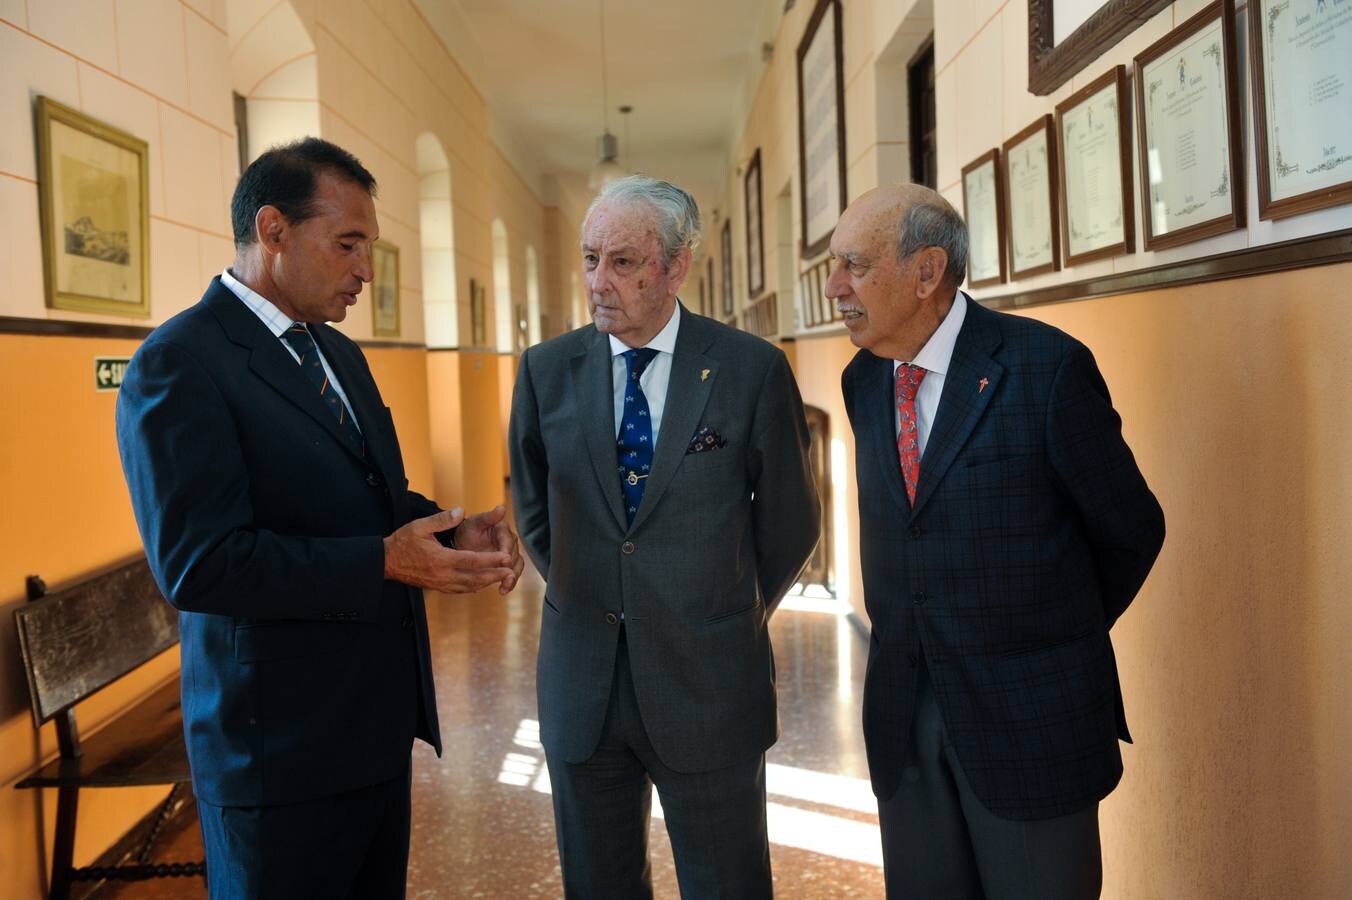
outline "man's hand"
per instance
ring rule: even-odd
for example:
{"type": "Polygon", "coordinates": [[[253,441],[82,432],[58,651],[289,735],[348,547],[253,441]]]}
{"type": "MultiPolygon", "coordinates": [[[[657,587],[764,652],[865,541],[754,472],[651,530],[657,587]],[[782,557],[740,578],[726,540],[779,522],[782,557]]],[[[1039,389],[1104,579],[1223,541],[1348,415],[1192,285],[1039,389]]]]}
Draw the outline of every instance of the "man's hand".
{"type": "MultiPolygon", "coordinates": [[[[492,545],[481,550],[444,548],[436,539],[436,533],[454,528],[463,522],[463,509],[458,508],[409,522],[384,539],[385,553],[384,577],[414,586],[449,593],[473,593],[496,583],[514,585],[522,567],[514,535],[506,529],[511,544],[505,551],[492,545]]],[[[492,515],[486,513],[475,517],[464,525],[492,515]]]]}
{"type": "Polygon", "coordinates": [[[513,589],[524,567],[524,562],[520,553],[518,540],[506,521],[506,507],[499,505],[488,511],[477,514],[463,521],[456,530],[454,538],[455,545],[458,549],[472,551],[496,551],[507,554],[510,558],[508,565],[513,574],[501,582],[500,593],[505,595],[513,589]]]}

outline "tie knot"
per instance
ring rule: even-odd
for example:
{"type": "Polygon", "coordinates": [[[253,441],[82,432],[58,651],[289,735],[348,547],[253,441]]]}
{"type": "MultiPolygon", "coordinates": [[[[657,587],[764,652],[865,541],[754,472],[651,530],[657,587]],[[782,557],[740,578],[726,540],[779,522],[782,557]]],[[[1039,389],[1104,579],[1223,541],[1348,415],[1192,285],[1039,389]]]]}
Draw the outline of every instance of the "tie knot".
{"type": "Polygon", "coordinates": [[[926,369],[911,364],[901,363],[896,370],[896,389],[897,399],[899,403],[909,402],[915,399],[921,383],[927,373],[926,369]]]}
{"type": "Polygon", "coordinates": [[[635,380],[641,376],[647,367],[657,355],[658,351],[652,348],[646,347],[626,351],[623,355],[625,357],[630,378],[635,380]]]}
{"type": "Polygon", "coordinates": [[[283,339],[302,357],[314,349],[314,340],[303,323],[295,323],[282,334],[283,339]]]}

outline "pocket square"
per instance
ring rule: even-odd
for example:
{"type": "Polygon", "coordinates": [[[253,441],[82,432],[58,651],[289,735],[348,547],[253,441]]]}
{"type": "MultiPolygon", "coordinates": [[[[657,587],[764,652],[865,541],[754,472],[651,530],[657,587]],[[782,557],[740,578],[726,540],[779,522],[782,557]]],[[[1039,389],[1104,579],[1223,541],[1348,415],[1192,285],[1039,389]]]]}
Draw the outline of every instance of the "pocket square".
{"type": "Polygon", "coordinates": [[[707,426],[698,430],[692,438],[687,449],[686,454],[705,452],[715,450],[726,446],[727,440],[716,429],[707,426]]]}

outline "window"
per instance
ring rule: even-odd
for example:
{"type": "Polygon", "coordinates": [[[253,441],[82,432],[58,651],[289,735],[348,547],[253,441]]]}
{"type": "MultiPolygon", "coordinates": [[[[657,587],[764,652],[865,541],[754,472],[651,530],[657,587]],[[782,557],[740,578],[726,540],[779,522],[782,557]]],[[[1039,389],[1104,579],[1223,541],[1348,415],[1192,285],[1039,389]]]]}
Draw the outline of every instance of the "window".
{"type": "Polygon", "coordinates": [[[911,180],[915,183],[924,185],[933,189],[937,187],[936,107],[935,100],[935,67],[933,39],[932,35],[908,66],[908,93],[910,116],[911,154],[911,180]]]}

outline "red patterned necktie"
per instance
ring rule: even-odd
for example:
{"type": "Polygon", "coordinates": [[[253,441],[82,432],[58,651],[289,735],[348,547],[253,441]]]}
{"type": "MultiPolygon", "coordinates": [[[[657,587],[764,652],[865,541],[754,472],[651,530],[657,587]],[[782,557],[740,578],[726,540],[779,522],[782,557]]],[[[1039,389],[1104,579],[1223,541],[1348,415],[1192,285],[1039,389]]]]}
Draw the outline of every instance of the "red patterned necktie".
{"type": "Polygon", "coordinates": [[[914,505],[919,475],[920,453],[916,405],[916,396],[927,371],[920,367],[903,363],[898,366],[896,371],[895,400],[899,414],[900,428],[897,439],[897,445],[901,470],[909,499],[914,505]]]}

